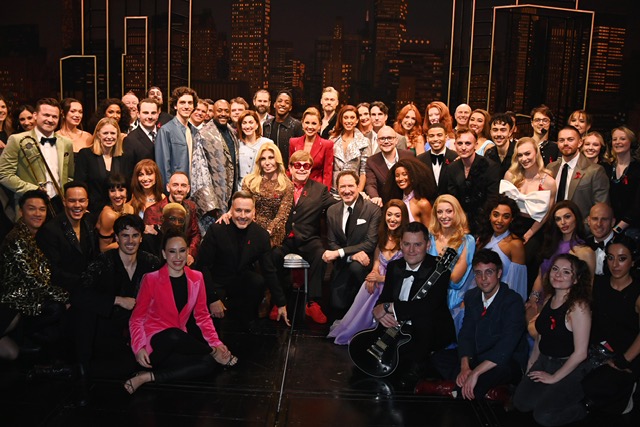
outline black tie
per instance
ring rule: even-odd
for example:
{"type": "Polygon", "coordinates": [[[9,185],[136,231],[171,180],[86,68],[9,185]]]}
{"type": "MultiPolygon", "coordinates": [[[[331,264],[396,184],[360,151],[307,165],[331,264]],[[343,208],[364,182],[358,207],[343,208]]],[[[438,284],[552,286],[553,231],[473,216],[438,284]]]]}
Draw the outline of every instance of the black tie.
{"type": "Polygon", "coordinates": [[[403,272],[403,276],[404,278],[413,277],[414,279],[414,281],[418,274],[418,271],[404,270],[403,272]]]}
{"type": "Polygon", "coordinates": [[[568,163],[565,163],[562,169],[558,191],[556,201],[559,202],[565,200],[565,195],[568,175],[568,171],[569,167],[568,163]]]}
{"type": "Polygon", "coordinates": [[[440,165],[443,164],[444,160],[444,154],[438,154],[440,155],[432,154],[431,153],[431,157],[432,163],[433,165],[440,164],[440,165]]]}
{"type": "Polygon", "coordinates": [[[349,236],[351,231],[353,227],[353,217],[352,212],[353,214],[353,209],[350,205],[347,209],[348,213],[348,217],[345,226],[345,236],[349,236]]]}
{"type": "Polygon", "coordinates": [[[151,131],[149,134],[150,137],[152,142],[155,143],[156,137],[156,131],[151,131]]]}
{"type": "Polygon", "coordinates": [[[605,245],[604,241],[598,242],[595,241],[595,239],[588,241],[588,245],[595,251],[598,249],[603,249],[604,251],[605,245]]]}
{"type": "Polygon", "coordinates": [[[48,142],[48,144],[49,142],[52,146],[56,144],[56,137],[52,137],[48,138],[46,137],[42,137],[40,141],[41,144],[43,145],[48,142]]]}

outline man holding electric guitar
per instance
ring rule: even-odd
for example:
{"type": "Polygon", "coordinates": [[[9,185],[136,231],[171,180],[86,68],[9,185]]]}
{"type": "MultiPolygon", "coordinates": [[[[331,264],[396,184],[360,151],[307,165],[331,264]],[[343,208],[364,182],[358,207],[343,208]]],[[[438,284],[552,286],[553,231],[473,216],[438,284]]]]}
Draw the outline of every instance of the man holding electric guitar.
{"type": "Polygon", "coordinates": [[[434,257],[427,254],[429,242],[429,232],[423,224],[413,221],[405,227],[401,242],[401,248],[405,257],[389,263],[383,290],[372,313],[379,323],[377,329],[362,332],[353,337],[349,347],[349,353],[356,366],[369,375],[377,377],[385,377],[394,372],[399,364],[401,375],[407,380],[416,381],[426,366],[430,352],[442,349],[455,342],[455,329],[447,303],[447,291],[450,278],[449,266],[455,259],[456,251],[446,251],[441,258],[446,262],[440,262],[434,257]]]}

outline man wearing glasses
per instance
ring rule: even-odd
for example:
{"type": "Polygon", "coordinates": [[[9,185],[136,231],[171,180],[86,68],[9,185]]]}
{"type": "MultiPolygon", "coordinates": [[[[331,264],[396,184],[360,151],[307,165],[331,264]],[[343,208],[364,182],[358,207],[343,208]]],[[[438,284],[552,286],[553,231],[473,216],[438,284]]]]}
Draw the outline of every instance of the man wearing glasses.
{"type": "Polygon", "coordinates": [[[553,121],[553,114],[549,108],[544,104],[531,110],[531,122],[533,131],[533,135],[532,137],[539,147],[545,164],[546,165],[558,159],[560,155],[557,145],[555,142],[549,140],[549,131],[553,121]]]}
{"type": "Polygon", "coordinates": [[[526,365],[528,354],[528,345],[526,339],[526,325],[524,307],[522,298],[505,284],[499,281],[502,275],[502,263],[498,254],[488,249],[481,249],[474,256],[472,265],[477,287],[468,290],[464,297],[465,316],[458,338],[458,350],[449,349],[438,352],[431,358],[434,366],[445,379],[455,381],[446,385],[442,383],[423,384],[425,393],[445,394],[469,400],[484,399],[500,400],[506,396],[494,387],[501,385],[514,383],[519,380],[526,365]]]}
{"type": "Polygon", "coordinates": [[[322,297],[322,281],[325,264],[322,259],[324,249],[320,236],[320,220],[327,208],[337,202],[325,185],[309,179],[310,171],[313,164],[313,160],[309,152],[301,150],[292,154],[289,160],[289,169],[294,186],[294,202],[285,226],[285,238],[281,246],[275,247],[273,251],[274,264],[278,268],[282,279],[284,273],[283,262],[286,255],[292,253],[299,254],[310,264],[308,290],[308,301],[305,313],[317,323],[326,323],[327,319],[322,311],[319,303],[322,297]]]}

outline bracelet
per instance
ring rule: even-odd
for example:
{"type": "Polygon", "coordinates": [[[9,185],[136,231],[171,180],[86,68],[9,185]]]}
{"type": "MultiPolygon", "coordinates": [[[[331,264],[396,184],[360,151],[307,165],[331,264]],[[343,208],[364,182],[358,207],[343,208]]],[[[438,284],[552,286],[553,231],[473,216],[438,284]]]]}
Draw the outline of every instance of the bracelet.
{"type": "Polygon", "coordinates": [[[530,300],[532,296],[534,299],[535,297],[536,302],[538,302],[540,301],[542,296],[542,292],[538,291],[531,291],[530,296],[530,300]]]}

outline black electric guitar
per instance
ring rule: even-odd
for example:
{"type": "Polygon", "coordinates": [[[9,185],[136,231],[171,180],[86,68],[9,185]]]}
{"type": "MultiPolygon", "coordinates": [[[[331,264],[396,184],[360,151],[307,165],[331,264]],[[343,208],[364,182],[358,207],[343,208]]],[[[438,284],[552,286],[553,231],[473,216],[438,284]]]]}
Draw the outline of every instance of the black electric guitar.
{"type": "MultiPolygon", "coordinates": [[[[380,378],[391,375],[397,367],[400,359],[400,350],[403,345],[410,341],[410,335],[402,331],[402,326],[407,322],[401,321],[397,327],[386,328],[380,324],[375,328],[358,332],[349,343],[349,355],[354,364],[365,373],[371,376],[380,378]]],[[[412,299],[416,300],[424,298],[433,284],[454,264],[458,254],[453,248],[447,247],[444,253],[438,259],[434,270],[412,299]]]]}

